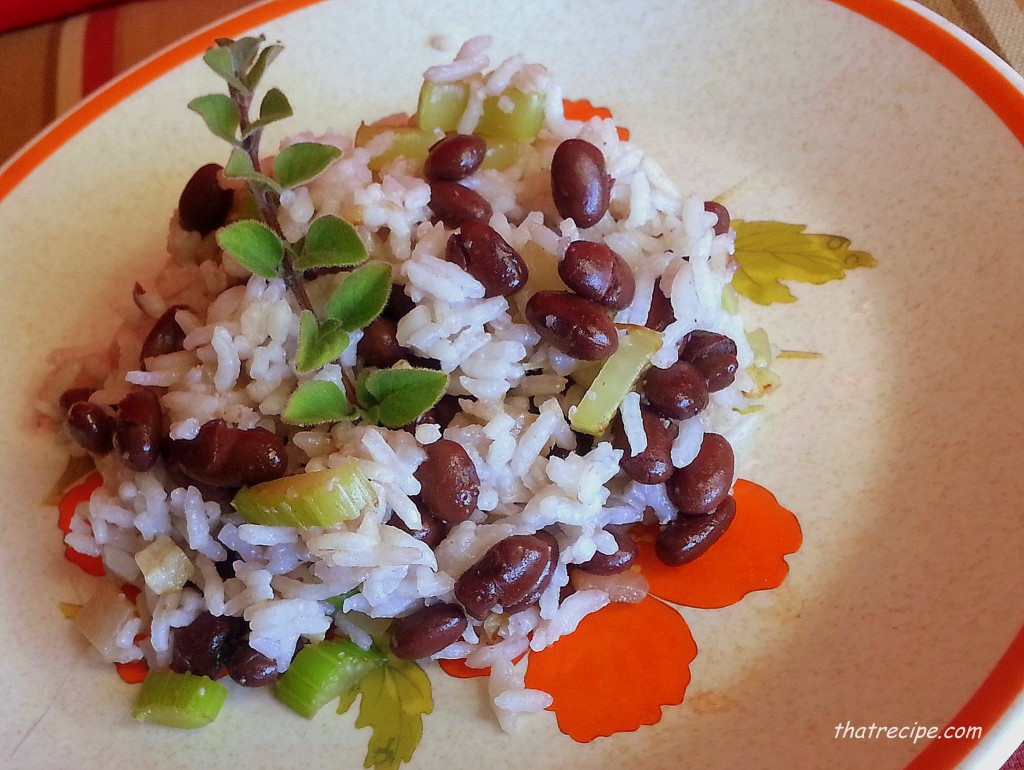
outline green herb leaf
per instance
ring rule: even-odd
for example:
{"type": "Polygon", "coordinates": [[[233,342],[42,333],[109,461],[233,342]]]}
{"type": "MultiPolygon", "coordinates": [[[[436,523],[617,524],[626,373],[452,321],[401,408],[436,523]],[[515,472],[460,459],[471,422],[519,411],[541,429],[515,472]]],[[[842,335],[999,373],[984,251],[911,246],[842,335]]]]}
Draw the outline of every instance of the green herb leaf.
{"type": "Polygon", "coordinates": [[[254,90],[261,79],[267,67],[283,50],[283,45],[272,44],[262,49],[256,59],[252,67],[243,79],[250,90],[254,90]]]}
{"type": "Polygon", "coordinates": [[[229,47],[214,47],[207,49],[203,56],[203,61],[218,75],[222,78],[232,87],[243,93],[248,93],[248,89],[236,73],[234,58],[229,47]]]}
{"type": "Polygon", "coordinates": [[[355,266],[366,260],[367,256],[366,248],[353,227],[343,219],[332,215],[323,215],[312,222],[306,235],[301,255],[295,262],[295,268],[300,269],[329,266],[355,266]]]}
{"type": "Polygon", "coordinates": [[[296,362],[296,369],[300,372],[310,371],[337,359],[349,344],[349,336],[338,320],[328,319],[319,325],[313,312],[306,310],[300,315],[300,329],[296,362]]]}
{"type": "Polygon", "coordinates": [[[198,113],[204,120],[210,131],[215,135],[233,144],[238,144],[236,135],[240,119],[238,107],[230,97],[224,94],[211,94],[198,97],[189,102],[188,108],[198,113]]]}
{"type": "Polygon", "coordinates": [[[795,302],[796,298],[781,281],[794,281],[819,284],[844,278],[846,271],[857,268],[874,266],[878,263],[869,253],[849,249],[851,240],[838,235],[805,233],[805,226],[771,221],[748,222],[733,220],[732,225],[736,232],[735,258],[739,268],[734,275],[731,284],[735,291],[762,305],[795,302]]]}
{"type": "Polygon", "coordinates": [[[375,371],[365,377],[360,388],[356,386],[361,405],[368,410],[377,409],[377,422],[385,427],[398,428],[411,422],[436,404],[447,388],[449,375],[439,371],[416,368],[393,368],[375,371]]]}
{"type": "Polygon", "coordinates": [[[242,220],[228,225],[219,230],[216,235],[217,243],[221,248],[254,273],[265,278],[275,277],[283,259],[284,251],[282,242],[272,230],[261,222],[253,220],[242,220]]]}
{"type": "Polygon", "coordinates": [[[253,64],[260,46],[266,40],[262,34],[256,37],[244,37],[237,40],[229,38],[215,38],[217,45],[228,50],[232,57],[232,65],[235,73],[240,76],[253,64]]]}
{"type": "Polygon", "coordinates": [[[275,180],[255,170],[251,159],[248,153],[240,148],[234,148],[224,169],[225,176],[229,178],[238,178],[258,182],[267,185],[278,193],[282,190],[275,180]]]}
{"type": "Polygon", "coordinates": [[[326,381],[311,381],[299,387],[289,399],[282,414],[282,421],[295,425],[312,425],[333,422],[353,418],[355,411],[348,401],[344,390],[334,383],[326,381]]]}
{"type": "Polygon", "coordinates": [[[422,737],[422,716],[433,711],[432,689],[429,679],[418,663],[399,659],[388,651],[385,663],[373,669],[361,679],[354,689],[340,698],[338,713],[345,713],[355,700],[356,695],[361,695],[358,717],[355,724],[357,728],[371,727],[372,731],[363,767],[378,770],[397,770],[402,763],[410,761],[422,737]]]}
{"type": "Polygon", "coordinates": [[[346,277],[328,300],[324,312],[327,317],[338,320],[346,330],[351,331],[367,325],[381,313],[387,302],[391,288],[391,267],[383,263],[373,262],[360,267],[346,277]]]}
{"type": "Polygon", "coordinates": [[[290,104],[284,93],[276,88],[272,88],[265,94],[260,106],[259,119],[251,124],[246,134],[250,134],[254,131],[259,130],[272,123],[292,116],[293,112],[290,104]]]}
{"type": "Polygon", "coordinates": [[[280,185],[285,188],[292,188],[310,181],[320,174],[332,161],[340,155],[340,150],[334,146],[311,142],[300,142],[284,148],[275,159],[274,174],[280,185]]]}

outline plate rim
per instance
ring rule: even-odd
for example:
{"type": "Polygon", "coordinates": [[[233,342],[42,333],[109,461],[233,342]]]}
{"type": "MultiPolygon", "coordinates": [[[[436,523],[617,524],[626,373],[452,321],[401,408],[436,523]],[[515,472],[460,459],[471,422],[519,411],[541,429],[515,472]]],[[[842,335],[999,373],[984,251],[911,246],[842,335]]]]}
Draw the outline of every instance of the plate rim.
{"type": "MultiPolygon", "coordinates": [[[[0,203],[70,140],[119,103],[179,66],[202,55],[215,37],[232,37],[327,0],[262,0],[237,10],[165,46],[92,92],[41,130],[0,167],[0,203]]],[[[926,54],[969,88],[993,112],[1024,148],[1024,77],[967,32],[915,0],[826,0],[880,26],[926,54]]],[[[945,727],[976,724],[982,728],[982,738],[955,740],[932,739],[906,766],[906,770],[919,770],[987,765],[989,761],[1004,763],[1024,738],[1024,625],[980,685],[945,727]]]]}

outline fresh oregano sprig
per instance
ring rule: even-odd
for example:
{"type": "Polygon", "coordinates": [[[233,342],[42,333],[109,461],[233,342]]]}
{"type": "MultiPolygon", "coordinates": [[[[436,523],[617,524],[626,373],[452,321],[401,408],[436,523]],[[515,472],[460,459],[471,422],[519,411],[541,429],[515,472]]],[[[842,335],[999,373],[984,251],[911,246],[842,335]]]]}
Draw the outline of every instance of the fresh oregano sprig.
{"type": "MultiPolygon", "coordinates": [[[[368,252],[352,225],[338,216],[322,215],[312,222],[304,237],[293,243],[284,236],[279,224],[281,194],[316,179],[341,153],[336,147],[316,142],[300,142],[284,147],[274,160],[272,174],[263,173],[259,152],[264,128],[294,114],[284,92],[272,87],[263,94],[255,119],[251,115],[256,88],[270,64],[284,48],[277,44],[265,45],[263,36],[235,40],[222,38],[203,55],[204,62],[227,83],[228,94],[208,94],[192,100],[188,106],[202,117],[210,131],[233,146],[224,170],[224,176],[245,181],[260,217],[231,222],[216,233],[217,245],[254,273],[265,278],[281,277],[302,309],[296,363],[298,372],[311,372],[337,359],[350,343],[349,333],[370,324],[384,309],[392,286],[391,266],[381,263],[364,264],[368,252]],[[314,309],[304,286],[303,270],[332,267],[355,268],[331,295],[319,316],[314,309]]],[[[447,388],[448,378],[444,373],[409,367],[397,367],[387,370],[362,373],[352,393],[328,381],[310,381],[296,390],[281,416],[294,424],[307,425],[361,417],[365,420],[395,428],[414,419],[434,405],[447,388]]]]}

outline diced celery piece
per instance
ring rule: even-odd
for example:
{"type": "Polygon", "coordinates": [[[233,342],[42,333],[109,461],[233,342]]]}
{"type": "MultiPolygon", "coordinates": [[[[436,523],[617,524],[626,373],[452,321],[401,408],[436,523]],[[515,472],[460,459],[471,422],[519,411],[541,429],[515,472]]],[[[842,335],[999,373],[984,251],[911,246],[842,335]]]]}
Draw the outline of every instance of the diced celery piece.
{"type": "Polygon", "coordinates": [[[519,146],[516,142],[504,140],[488,139],[486,143],[487,147],[481,168],[503,171],[515,164],[519,158],[519,146]]]}
{"type": "Polygon", "coordinates": [[[420,92],[416,118],[419,128],[425,130],[439,129],[444,132],[454,131],[465,110],[469,96],[469,85],[463,82],[449,83],[437,83],[425,81],[420,92]]]}
{"type": "Polygon", "coordinates": [[[174,728],[195,729],[209,724],[215,720],[227,696],[227,687],[207,677],[184,673],[180,674],[167,671],[149,671],[142,686],[131,716],[141,722],[151,722],[174,728]]]}
{"type": "Polygon", "coordinates": [[[770,341],[766,331],[760,327],[746,333],[747,341],[751,348],[754,355],[753,365],[757,367],[770,367],[773,360],[773,354],[770,341]]]}
{"type": "Polygon", "coordinates": [[[580,403],[570,415],[570,425],[574,430],[596,436],[604,432],[614,416],[623,398],[632,388],[649,366],[650,358],[661,348],[662,333],[641,326],[625,325],[626,335],[620,339],[618,350],[605,361],[599,374],[583,397],[580,403]]]}
{"type": "Polygon", "coordinates": [[[328,527],[355,518],[368,506],[376,503],[376,495],[368,480],[359,470],[355,460],[348,460],[338,468],[295,475],[245,488],[238,492],[231,504],[249,523],[276,526],[289,526],[301,529],[317,526],[328,527]]]}
{"type": "Polygon", "coordinates": [[[355,142],[356,146],[365,146],[373,139],[384,134],[389,134],[393,137],[387,149],[371,158],[368,165],[371,170],[378,171],[397,157],[408,157],[422,160],[426,158],[429,148],[444,136],[439,132],[422,130],[414,127],[396,126],[373,126],[361,124],[356,133],[355,142]]]}
{"type": "Polygon", "coordinates": [[[169,536],[161,535],[135,555],[135,560],[141,570],[147,586],[158,595],[181,589],[193,575],[194,567],[187,555],[169,536]]]}
{"type": "Polygon", "coordinates": [[[732,284],[728,284],[723,287],[722,294],[722,307],[728,314],[736,315],[739,311],[739,295],[731,285],[732,284]]]}
{"type": "Polygon", "coordinates": [[[528,269],[527,281],[520,293],[527,299],[537,292],[547,290],[566,291],[567,288],[558,273],[558,261],[555,256],[541,247],[535,242],[529,241],[520,250],[520,254],[528,269]]]}
{"type": "Polygon", "coordinates": [[[332,640],[308,645],[298,652],[287,671],[276,682],[275,695],[280,701],[304,717],[312,719],[319,709],[343,693],[349,691],[370,671],[384,662],[385,656],[374,648],[364,651],[352,642],[332,640]]]}
{"type": "Polygon", "coordinates": [[[486,98],[483,103],[483,111],[475,131],[478,135],[517,142],[530,142],[536,137],[543,123],[544,113],[545,93],[526,93],[510,87],[503,94],[486,98]],[[503,100],[511,100],[512,110],[508,112],[502,110],[500,104],[508,103],[503,100]]]}

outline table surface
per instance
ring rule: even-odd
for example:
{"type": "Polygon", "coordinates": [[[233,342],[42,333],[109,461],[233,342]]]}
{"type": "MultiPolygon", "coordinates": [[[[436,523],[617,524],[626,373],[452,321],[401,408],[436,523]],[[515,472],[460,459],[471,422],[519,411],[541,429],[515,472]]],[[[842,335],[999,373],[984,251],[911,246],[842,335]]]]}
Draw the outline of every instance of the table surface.
{"type": "MultiPolygon", "coordinates": [[[[0,34],[0,104],[17,106],[7,110],[0,134],[0,165],[45,126],[112,77],[120,73],[171,42],[231,12],[249,4],[249,0],[144,0],[116,5],[0,34]]],[[[922,4],[959,26],[1000,56],[1019,72],[1024,73],[1024,0],[924,0],[922,4]]],[[[1005,764],[1003,770],[1024,770],[1024,744],[1005,764]]]]}

